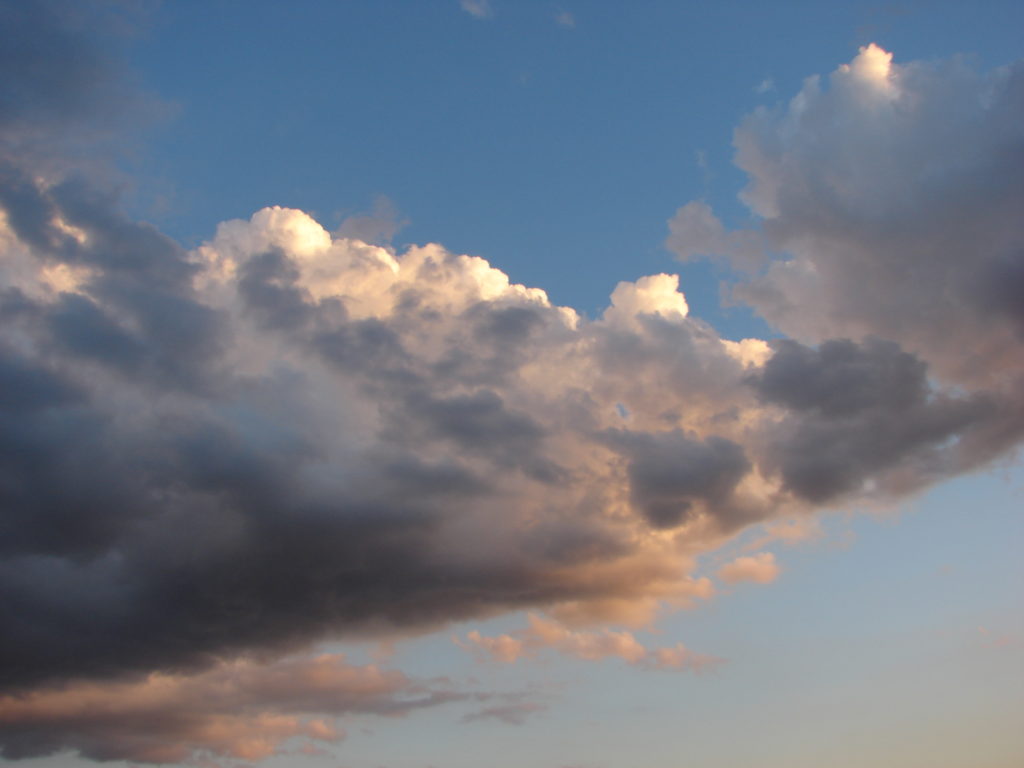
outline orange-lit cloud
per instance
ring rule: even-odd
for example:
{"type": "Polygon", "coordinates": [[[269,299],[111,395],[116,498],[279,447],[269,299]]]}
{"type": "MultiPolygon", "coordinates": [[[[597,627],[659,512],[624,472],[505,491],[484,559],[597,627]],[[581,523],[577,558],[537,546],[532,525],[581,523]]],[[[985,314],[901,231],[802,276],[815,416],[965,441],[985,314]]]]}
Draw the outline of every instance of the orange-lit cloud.
{"type": "Polygon", "coordinates": [[[567,656],[586,661],[599,661],[611,658],[621,659],[631,664],[648,668],[701,670],[722,662],[719,658],[693,652],[680,643],[672,647],[647,648],[630,632],[605,628],[598,631],[572,630],[558,622],[531,613],[527,628],[511,633],[492,637],[484,636],[475,630],[468,633],[465,639],[453,638],[457,644],[477,653],[478,657],[502,663],[513,663],[525,656],[532,656],[543,650],[552,650],[567,656]]]}
{"type": "Polygon", "coordinates": [[[266,664],[253,660],[236,660],[193,675],[154,673],[140,679],[121,682],[83,682],[0,698],[0,742],[4,756],[12,758],[40,756],[63,750],[75,750],[85,757],[100,760],[126,760],[151,763],[171,763],[202,756],[227,757],[255,762],[278,752],[290,739],[306,739],[301,748],[311,749],[313,742],[334,743],[344,738],[346,732],[334,722],[336,717],[356,712],[392,716],[462,698],[454,690],[433,688],[415,682],[396,671],[387,671],[374,666],[352,666],[339,655],[323,655],[311,658],[289,658],[266,664]]]}
{"type": "Polygon", "coordinates": [[[780,568],[775,561],[774,555],[769,552],[761,552],[754,555],[740,557],[721,567],[717,573],[718,577],[727,583],[734,584],[741,582],[751,582],[765,584],[774,581],[780,573],[780,568]]]}

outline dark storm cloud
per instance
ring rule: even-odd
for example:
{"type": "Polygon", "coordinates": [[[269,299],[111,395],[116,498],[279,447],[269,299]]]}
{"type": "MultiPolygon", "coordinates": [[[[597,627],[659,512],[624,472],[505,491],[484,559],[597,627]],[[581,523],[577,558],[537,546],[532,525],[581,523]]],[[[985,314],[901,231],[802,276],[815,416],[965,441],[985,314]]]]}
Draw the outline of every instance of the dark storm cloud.
{"type": "Polygon", "coordinates": [[[40,0],[20,0],[0,3],[0,23],[6,32],[0,39],[0,69],[8,74],[0,83],[0,125],[6,132],[26,122],[58,127],[70,120],[93,114],[120,74],[97,45],[74,28],[75,4],[40,0]]]}
{"type": "Polygon", "coordinates": [[[979,289],[976,296],[977,300],[988,308],[1007,315],[1015,325],[1020,336],[1024,339],[1024,247],[1006,254],[995,261],[988,272],[979,282],[979,289]]]}
{"type": "Polygon", "coordinates": [[[727,501],[736,485],[751,469],[751,464],[740,445],[728,440],[713,436],[703,441],[677,430],[654,435],[612,431],[607,437],[610,444],[629,458],[628,475],[632,500],[641,510],[653,527],[672,528],[683,522],[694,509],[694,504],[700,502],[715,515],[728,518],[727,501]]]}
{"type": "Polygon", "coordinates": [[[934,392],[927,381],[927,365],[892,342],[869,340],[860,345],[848,340],[831,340],[814,349],[786,339],[774,342],[774,354],[760,372],[750,378],[750,383],[764,400],[788,409],[791,415],[769,429],[770,452],[763,466],[780,472],[786,488],[813,503],[823,503],[860,488],[867,481],[904,483],[906,491],[963,468],[966,460],[955,451],[959,440],[975,431],[988,428],[992,421],[1007,417],[991,399],[983,395],[957,397],[934,392]]]}
{"type": "Polygon", "coordinates": [[[405,398],[402,412],[397,415],[394,436],[396,440],[409,438],[409,429],[421,428],[426,439],[450,442],[469,454],[486,457],[497,466],[510,469],[516,468],[543,482],[555,482],[562,473],[558,465],[545,457],[543,447],[545,430],[527,414],[509,409],[497,393],[484,389],[468,395],[440,398],[420,393],[411,393],[405,398]]]}
{"type": "Polygon", "coordinates": [[[927,399],[926,365],[891,342],[869,340],[860,346],[849,340],[830,340],[813,349],[790,340],[773,342],[774,354],[761,371],[750,380],[763,399],[799,411],[812,411],[829,418],[852,417],[868,410],[879,409],[895,412],[921,404],[927,399]]]}
{"type": "Polygon", "coordinates": [[[213,373],[212,359],[218,353],[221,330],[216,312],[197,301],[189,283],[196,269],[189,264],[182,249],[150,226],[129,221],[116,209],[116,200],[87,192],[80,180],[48,193],[47,225],[31,229],[13,227],[24,243],[43,247],[33,250],[40,268],[59,264],[87,270],[81,281],[89,285],[89,296],[66,294],[45,309],[46,323],[54,343],[74,354],[129,371],[142,372],[162,384],[191,388],[202,386],[213,373]],[[83,244],[67,234],[54,235],[56,220],[78,228],[87,242],[83,244]]]}
{"type": "Polygon", "coordinates": [[[299,270],[278,250],[272,250],[255,256],[245,264],[239,279],[239,293],[245,304],[247,310],[255,316],[260,324],[267,329],[290,330],[301,328],[311,320],[313,311],[308,302],[308,298],[296,284],[299,270]]]}

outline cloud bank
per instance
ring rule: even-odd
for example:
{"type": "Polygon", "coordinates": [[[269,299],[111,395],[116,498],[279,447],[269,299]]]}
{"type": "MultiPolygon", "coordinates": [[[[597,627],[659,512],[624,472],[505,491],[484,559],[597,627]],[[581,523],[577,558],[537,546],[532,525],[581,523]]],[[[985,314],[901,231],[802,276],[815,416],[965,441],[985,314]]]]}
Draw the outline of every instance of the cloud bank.
{"type": "MultiPolygon", "coordinates": [[[[745,198],[764,221],[763,232],[733,237],[704,209],[689,218],[707,225],[692,248],[679,218],[673,231],[679,253],[735,256],[747,267],[760,239],[789,257],[771,262],[735,289],[791,339],[730,341],[690,314],[676,276],[664,274],[618,284],[603,315],[588,320],[476,258],[429,243],[399,252],[329,232],[304,212],[276,206],[221,225],[209,241],[192,251],[122,213],[115,195],[82,171],[54,130],[49,156],[23,151],[26,126],[88,122],[90,114],[51,108],[30,82],[1,92],[8,106],[0,159],[0,523],[0,744],[12,758],[71,748],[95,758],[166,759],[172,739],[194,750],[258,758],[265,746],[246,747],[253,722],[227,713],[246,709],[248,668],[191,720],[155,739],[154,724],[190,707],[231,659],[281,656],[330,638],[392,635],[522,608],[545,609],[566,623],[647,621],[659,605],[678,606],[711,594],[711,583],[695,573],[696,558],[748,527],[859,500],[898,497],[1005,455],[1022,436],[1021,222],[1022,68],[980,74],[963,61],[893,66],[884,52],[872,47],[832,75],[828,90],[812,79],[789,107],[755,112],[737,131],[738,162],[752,177],[745,198]],[[83,715],[82,703],[114,696],[148,701],[136,719],[117,721],[83,715]]],[[[281,737],[331,735],[300,718],[305,700],[274,693],[265,728],[281,737]]],[[[406,683],[381,672],[382,687],[327,713],[389,707],[406,683]]],[[[587,638],[563,627],[550,643],[583,655],[587,638]]],[[[96,90],[89,80],[51,98],[69,108],[96,90]]],[[[66,32],[57,17],[27,13],[20,21],[66,32]]],[[[336,663],[339,691],[364,674],[336,663]]]]}

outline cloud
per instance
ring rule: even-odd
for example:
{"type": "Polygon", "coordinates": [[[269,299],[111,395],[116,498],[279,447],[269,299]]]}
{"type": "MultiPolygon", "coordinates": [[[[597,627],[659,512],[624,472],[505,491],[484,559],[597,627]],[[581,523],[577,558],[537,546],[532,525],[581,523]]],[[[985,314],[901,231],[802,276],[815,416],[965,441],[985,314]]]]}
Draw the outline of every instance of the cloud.
{"type": "Polygon", "coordinates": [[[13,282],[1,308],[13,319],[0,349],[11,400],[4,417],[5,561],[5,685],[201,662],[208,654],[290,646],[327,632],[376,632],[438,623],[503,608],[572,602],[581,610],[650,599],[683,600],[693,592],[689,577],[678,569],[680,551],[761,513],[758,488],[739,487],[753,467],[734,438],[706,433],[715,413],[741,398],[757,409],[742,353],[684,315],[685,301],[668,275],[620,285],[605,318],[585,323],[571,310],[551,305],[542,291],[517,286],[481,259],[451,254],[437,246],[415,247],[403,254],[329,234],[303,212],[267,208],[248,221],[227,222],[211,242],[187,254],[145,226],[131,224],[75,188],[31,187],[49,213],[36,224],[4,229],[13,256],[82,266],[88,276],[73,290],[58,291],[27,269],[13,282]],[[58,218],[84,232],[82,243],[56,228],[58,218]],[[630,428],[622,429],[617,402],[631,410],[630,428]],[[76,448],[87,436],[94,448],[86,462],[76,448]],[[733,381],[731,392],[711,372],[716,366],[733,381]],[[641,356],[629,376],[619,361],[641,356]]]}
{"type": "Polygon", "coordinates": [[[547,607],[558,614],[631,621],[663,602],[682,605],[696,593],[687,560],[748,525],[857,495],[907,492],[971,466],[1003,424],[1006,405],[988,396],[932,392],[923,363],[890,343],[837,342],[814,350],[796,342],[726,341],[689,313],[676,276],[658,275],[619,285],[605,314],[593,321],[550,303],[542,291],[517,285],[484,261],[427,244],[400,253],[330,234],[303,212],[274,208],[222,225],[214,238],[191,253],[117,213],[112,201],[74,184],[23,181],[20,194],[44,213],[23,222],[9,216],[2,232],[10,271],[0,310],[9,320],[0,336],[0,372],[9,382],[0,450],[6,516],[3,542],[4,686],[202,663],[211,655],[290,647],[325,635],[398,631],[521,607],[547,607]],[[47,275],[54,264],[81,271],[81,279],[58,289],[47,275]]]}
{"type": "Polygon", "coordinates": [[[468,632],[465,643],[453,635],[453,641],[460,646],[470,648],[477,648],[483,651],[486,657],[502,663],[513,663],[523,655],[526,645],[523,640],[507,634],[492,637],[482,636],[478,630],[468,632]]]}
{"type": "Polygon", "coordinates": [[[288,658],[266,663],[244,658],[226,662],[197,674],[157,673],[126,681],[88,682],[0,697],[0,754],[9,759],[44,756],[70,749],[89,759],[160,763],[178,762],[211,756],[253,761],[279,753],[290,739],[307,739],[301,748],[305,753],[320,749],[312,742],[335,743],[346,736],[333,720],[338,716],[356,713],[395,716],[465,698],[464,694],[415,682],[399,672],[348,664],[341,655],[324,655],[308,658],[288,658]]]}
{"type": "Polygon", "coordinates": [[[483,636],[476,630],[469,632],[465,639],[453,638],[457,645],[474,652],[480,658],[508,664],[513,663],[525,656],[532,656],[547,648],[584,661],[599,661],[610,658],[620,658],[633,665],[661,669],[686,669],[700,671],[724,660],[691,651],[681,644],[670,647],[648,649],[632,633],[605,628],[599,631],[571,630],[561,623],[530,613],[527,628],[494,637],[483,636]]]}
{"type": "MultiPolygon", "coordinates": [[[[0,85],[0,148],[5,166],[23,167],[30,164],[34,173],[54,174],[75,167],[96,175],[113,176],[108,160],[129,143],[124,128],[140,127],[167,111],[167,107],[137,88],[117,57],[124,44],[146,22],[145,4],[103,2],[99,0],[4,0],[0,5],[5,34],[0,42],[0,67],[8,74],[0,85]]],[[[0,166],[0,174],[9,173],[8,168],[0,166]]]]}
{"type": "MultiPolygon", "coordinates": [[[[399,251],[366,242],[352,227],[333,235],[303,211],[274,206],[223,224],[193,251],[124,214],[115,192],[49,141],[22,152],[29,125],[67,134],[94,117],[77,102],[102,103],[104,64],[47,91],[26,67],[12,67],[3,92],[10,118],[0,124],[0,654],[0,688],[11,713],[4,738],[11,756],[62,743],[92,755],[129,754],[132,728],[144,746],[155,738],[145,717],[85,729],[60,693],[143,694],[125,678],[165,681],[185,699],[233,658],[275,659],[328,637],[388,637],[525,608],[550,613],[513,642],[478,637],[468,641],[510,659],[535,644],[585,658],[617,657],[652,666],[699,666],[684,648],[646,650],[629,632],[570,630],[585,622],[644,623],[662,606],[684,606],[714,589],[695,573],[697,555],[718,549],[743,529],[865,499],[898,497],[1008,454],[1024,434],[1020,320],[1013,296],[1020,252],[1019,110],[1020,66],[982,75],[962,61],[901,65],[868,48],[824,88],[812,80],[787,108],[754,112],[737,131],[738,162],[752,177],[745,197],[765,221],[756,232],[727,233],[707,206],[692,203],[675,217],[674,246],[682,256],[717,252],[754,271],[736,290],[793,339],[726,339],[690,312],[676,275],[660,274],[617,285],[607,310],[593,320],[551,303],[543,290],[518,285],[485,261],[427,243],[399,251]]],[[[235,717],[205,731],[180,722],[173,736],[192,749],[232,753],[256,728],[246,698],[214,698],[208,718],[235,717]]],[[[63,41],[71,23],[48,5],[26,4],[17,22],[33,36],[63,41]]],[[[276,743],[305,728],[288,712],[301,705],[274,699],[260,728],[276,743]]],[[[4,57],[35,57],[8,40],[4,57]]]]}
{"type": "Polygon", "coordinates": [[[699,673],[717,667],[727,661],[723,658],[694,652],[687,648],[681,642],[673,646],[649,649],[644,659],[640,662],[641,666],[657,669],[668,670],[691,670],[699,673]]]}
{"type": "Polygon", "coordinates": [[[773,360],[751,380],[762,399],[789,412],[772,431],[778,453],[762,467],[780,474],[788,491],[816,503],[882,485],[891,493],[907,493],[939,478],[976,468],[1009,450],[1024,434],[1022,339],[1017,286],[1024,271],[1024,229],[1018,212],[1024,204],[1024,187],[1017,173],[1024,141],[1024,70],[1020,62],[985,73],[962,57],[943,61],[895,63],[891,54],[872,44],[824,80],[811,77],[787,106],[759,108],[742,121],[735,134],[736,162],[751,179],[741,197],[762,220],[754,230],[727,231],[708,206],[696,200],[681,208],[670,224],[669,245],[683,260],[706,254],[727,259],[745,275],[732,289],[733,298],[751,305],[790,339],[775,342],[773,360]]]}
{"type": "Polygon", "coordinates": [[[787,413],[768,429],[775,450],[762,466],[781,475],[785,489],[812,502],[821,503],[858,489],[882,488],[894,494],[910,492],[940,477],[974,467],[979,449],[983,456],[1004,438],[992,435],[992,430],[1001,431],[1003,418],[1016,419],[1016,405],[990,393],[955,395],[933,391],[927,379],[927,365],[892,342],[869,339],[860,345],[848,340],[830,340],[813,349],[790,340],[772,342],[776,353],[749,381],[764,401],[781,406],[787,413]]]}
{"type": "MultiPolygon", "coordinates": [[[[691,201],[679,209],[669,221],[670,234],[665,243],[666,247],[682,261],[688,261],[701,257],[727,257],[736,265],[745,269],[759,267],[765,260],[765,245],[763,239],[758,233],[750,231],[727,231],[708,205],[702,201],[691,201]]],[[[698,157],[698,165],[706,170],[706,159],[702,153],[698,157]]]]}
{"type": "Polygon", "coordinates": [[[493,15],[493,9],[489,0],[460,0],[460,7],[466,12],[476,18],[481,19],[488,18],[493,15]]]}
{"type": "Polygon", "coordinates": [[[632,502],[655,528],[675,528],[688,517],[708,508],[718,509],[724,522],[730,508],[729,501],[739,483],[752,467],[741,446],[731,441],[713,436],[701,441],[678,430],[662,432],[656,435],[635,433],[623,430],[611,430],[607,440],[629,458],[628,471],[632,502]]]}
{"type": "Polygon", "coordinates": [[[385,196],[378,196],[374,201],[373,207],[370,212],[351,215],[343,220],[336,233],[339,237],[357,240],[376,245],[385,245],[390,244],[395,234],[409,223],[403,219],[392,201],[385,196]]]}
{"type": "Polygon", "coordinates": [[[727,583],[732,584],[743,582],[752,582],[762,584],[770,583],[778,577],[780,569],[776,562],[773,554],[769,552],[762,552],[752,555],[739,557],[723,566],[717,572],[718,577],[727,583]]]}
{"type": "Polygon", "coordinates": [[[874,44],[824,79],[810,78],[786,107],[758,109],[742,121],[735,134],[736,162],[751,178],[742,197],[763,222],[761,228],[772,249],[783,254],[765,271],[735,288],[735,297],[754,306],[783,333],[807,344],[838,338],[861,340],[871,336],[893,341],[928,363],[934,374],[964,387],[1014,387],[1024,373],[1020,346],[1024,333],[1016,290],[1024,262],[1024,224],[1018,214],[1024,201],[1024,182],[1016,171],[1024,160],[1024,65],[1020,62],[984,73],[966,58],[900,64],[874,44]]]}
{"type": "Polygon", "coordinates": [[[574,15],[568,11],[562,10],[557,12],[554,18],[556,23],[560,26],[568,28],[575,28],[576,22],[574,15]]]}
{"type": "Polygon", "coordinates": [[[537,715],[547,710],[547,704],[522,695],[513,694],[504,696],[505,700],[464,715],[461,722],[468,723],[493,720],[509,725],[523,725],[529,718],[537,715]]]}

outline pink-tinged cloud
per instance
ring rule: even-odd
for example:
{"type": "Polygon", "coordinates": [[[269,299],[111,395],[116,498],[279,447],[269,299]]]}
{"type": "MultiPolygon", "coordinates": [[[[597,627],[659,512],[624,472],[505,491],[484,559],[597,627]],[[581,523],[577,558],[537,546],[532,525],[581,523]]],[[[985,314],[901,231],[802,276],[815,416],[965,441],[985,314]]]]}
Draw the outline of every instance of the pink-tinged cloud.
{"type": "Polygon", "coordinates": [[[653,668],[662,669],[693,670],[698,673],[719,666],[727,661],[723,658],[706,654],[697,653],[687,648],[680,642],[674,646],[657,648],[649,650],[642,664],[653,668]]]}
{"type": "Polygon", "coordinates": [[[9,758],[41,756],[69,749],[94,760],[126,760],[148,763],[169,763],[211,756],[257,761],[279,752],[290,739],[306,740],[298,749],[310,753],[320,750],[314,743],[335,743],[346,735],[334,718],[351,713],[396,716],[465,697],[449,688],[438,688],[413,681],[398,671],[348,664],[341,655],[323,655],[312,658],[289,658],[266,664],[251,660],[237,660],[194,675],[153,673],[141,679],[119,682],[81,682],[0,698],[0,753],[9,758]]]}
{"type": "Polygon", "coordinates": [[[718,577],[727,583],[732,584],[743,582],[752,582],[762,584],[770,583],[778,577],[780,570],[773,553],[767,552],[762,552],[754,555],[740,557],[721,567],[717,573],[718,577]]]}
{"type": "Polygon", "coordinates": [[[493,637],[484,636],[474,630],[467,634],[465,640],[454,639],[458,645],[472,651],[480,658],[502,663],[512,663],[525,656],[533,656],[544,650],[551,650],[580,660],[599,661],[611,658],[619,658],[633,665],[661,669],[700,670],[724,661],[718,658],[692,652],[680,643],[672,647],[648,649],[630,632],[605,628],[597,631],[573,630],[556,621],[530,614],[526,628],[514,632],[493,637]]]}
{"type": "Polygon", "coordinates": [[[605,629],[596,632],[571,630],[557,622],[544,619],[537,615],[530,615],[527,635],[529,642],[537,647],[547,647],[576,658],[592,661],[605,659],[611,657],[617,657],[636,664],[647,656],[647,650],[630,632],[605,629]]]}
{"type": "Polygon", "coordinates": [[[465,644],[456,637],[452,637],[456,643],[464,647],[481,651],[483,656],[502,663],[513,663],[523,654],[525,646],[524,640],[505,634],[492,637],[483,636],[479,631],[474,630],[467,633],[465,644]]]}

